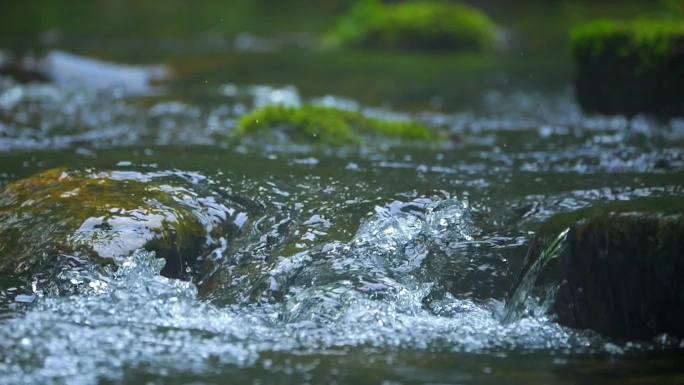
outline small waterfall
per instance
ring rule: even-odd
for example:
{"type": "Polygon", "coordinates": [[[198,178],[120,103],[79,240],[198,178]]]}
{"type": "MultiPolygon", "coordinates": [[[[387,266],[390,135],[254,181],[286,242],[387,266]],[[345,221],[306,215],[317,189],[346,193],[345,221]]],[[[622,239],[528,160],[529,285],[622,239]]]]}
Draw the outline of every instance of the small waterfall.
{"type": "Polygon", "coordinates": [[[558,257],[562,252],[564,248],[564,242],[567,238],[569,232],[569,228],[565,228],[549,246],[542,251],[539,257],[534,261],[523,275],[506,304],[503,321],[506,323],[517,321],[521,318],[525,309],[525,303],[531,290],[534,286],[542,269],[546,266],[548,262],[558,257]]]}

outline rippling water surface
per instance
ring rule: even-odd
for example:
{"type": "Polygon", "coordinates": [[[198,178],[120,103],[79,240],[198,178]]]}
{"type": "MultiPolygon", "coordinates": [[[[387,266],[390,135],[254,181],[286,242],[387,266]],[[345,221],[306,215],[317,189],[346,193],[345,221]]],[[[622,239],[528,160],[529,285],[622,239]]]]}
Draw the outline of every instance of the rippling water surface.
{"type": "MultiPolygon", "coordinates": [[[[375,382],[379,380],[454,382],[523,381],[568,382],[601,376],[601,367],[623,365],[637,355],[641,365],[667,367],[674,353],[662,353],[679,343],[667,338],[639,344],[610,341],[591,333],[563,328],[544,315],[543,304],[530,304],[526,314],[513,323],[503,322],[504,302],[536,225],[551,215],[603,201],[681,194],[683,121],[658,122],[644,118],[587,117],[577,110],[569,95],[542,96],[531,93],[485,93],[482,113],[422,113],[418,118],[452,133],[449,143],[430,147],[387,142],[364,148],[323,149],[274,141],[232,143],[227,139],[237,116],[257,104],[303,102],[295,88],[242,87],[223,85],[213,91],[226,97],[214,106],[175,101],[149,102],[70,84],[19,84],[5,77],[0,92],[3,122],[3,180],[7,182],[43,169],[65,165],[106,170],[145,182],[152,175],[191,174],[189,188],[211,193],[217,200],[193,200],[198,210],[224,209],[239,226],[212,255],[213,262],[194,283],[159,276],[163,261],[144,251],[136,252],[117,269],[78,263],[64,266],[44,280],[3,283],[0,367],[3,383],[188,382],[215,382],[230,378],[268,382],[375,382]],[[50,148],[39,152],[16,149],[50,148]]],[[[312,101],[364,109],[359,103],[326,95],[312,101]]],[[[395,114],[378,108],[369,113],[395,114]]],[[[629,366],[638,377],[640,367],[629,366]]]]}
{"type": "MultiPolygon", "coordinates": [[[[219,220],[229,222],[222,233],[214,233],[191,281],[161,277],[164,262],[142,248],[113,266],[95,266],[74,255],[62,255],[64,264],[33,277],[0,276],[0,384],[191,383],[624,383],[625,379],[655,384],[684,379],[679,363],[684,342],[665,336],[644,342],[613,341],[593,333],[561,327],[545,312],[544,303],[531,298],[516,321],[505,322],[505,302],[535,231],[548,217],[603,202],[657,196],[682,196],[684,185],[684,120],[593,116],[579,111],[566,78],[545,87],[516,80],[519,73],[536,73],[537,63],[522,68],[510,63],[486,73],[472,75],[488,87],[459,96],[459,80],[442,73],[442,88],[429,90],[445,97],[419,98],[424,90],[407,80],[406,90],[417,103],[408,103],[406,93],[388,98],[385,80],[369,75],[367,90],[347,72],[317,87],[303,73],[277,86],[231,79],[229,65],[244,68],[231,57],[178,60],[174,68],[155,66],[92,67],[92,71],[78,71],[80,57],[53,50],[50,65],[60,74],[51,81],[19,82],[16,77],[0,76],[0,186],[54,167],[146,183],[167,183],[181,206],[190,208],[207,229],[219,220]],[[294,106],[311,103],[361,111],[369,116],[416,119],[449,135],[445,144],[423,144],[381,140],[358,146],[331,148],[291,142],[279,134],[237,141],[230,136],[239,118],[256,107],[273,104],[294,106]],[[339,95],[351,81],[357,98],[339,95]],[[121,72],[109,84],[112,67],[121,72]],[[373,103],[378,94],[387,102],[373,103]],[[217,63],[229,69],[217,72],[217,63]]],[[[273,58],[296,64],[302,59],[254,54],[255,44],[281,44],[254,40],[243,46],[256,67],[273,58]]],[[[435,66],[451,67],[449,59],[437,58],[435,66]]]]}

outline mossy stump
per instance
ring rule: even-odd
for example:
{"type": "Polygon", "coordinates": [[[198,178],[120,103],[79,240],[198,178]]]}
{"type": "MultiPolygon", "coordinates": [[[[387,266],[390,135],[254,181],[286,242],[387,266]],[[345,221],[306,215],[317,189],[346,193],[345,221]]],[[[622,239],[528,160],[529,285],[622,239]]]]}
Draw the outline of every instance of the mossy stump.
{"type": "Polygon", "coordinates": [[[684,337],[684,235],[684,205],[674,199],[660,198],[631,202],[620,202],[567,214],[558,215],[543,226],[534,243],[526,269],[539,257],[541,251],[565,228],[570,228],[560,256],[549,261],[542,271],[536,284],[536,289],[543,293],[550,287],[558,287],[553,293],[551,309],[561,324],[580,329],[591,329],[611,337],[625,339],[647,339],[663,333],[684,337]]]}
{"type": "Polygon", "coordinates": [[[650,113],[663,116],[671,116],[684,115],[684,21],[666,21],[640,20],[627,22],[603,20],[579,26],[573,29],[571,35],[572,50],[577,66],[576,70],[575,89],[578,102],[586,111],[608,114],[619,114],[634,115],[640,113],[650,113]]]}
{"type": "Polygon", "coordinates": [[[470,6],[444,1],[418,1],[384,2],[377,0],[365,0],[357,3],[340,21],[334,30],[329,33],[326,40],[333,45],[337,45],[392,50],[423,51],[482,51],[492,48],[495,38],[496,26],[483,12],[470,6]]]}
{"type": "Polygon", "coordinates": [[[371,135],[409,140],[426,141],[434,141],[439,138],[429,127],[415,122],[386,120],[367,117],[360,112],[343,110],[329,107],[308,105],[301,107],[268,106],[258,109],[242,117],[239,122],[234,133],[236,138],[257,134],[263,135],[276,132],[284,133],[291,141],[337,145],[363,142],[363,137],[371,135]]]}

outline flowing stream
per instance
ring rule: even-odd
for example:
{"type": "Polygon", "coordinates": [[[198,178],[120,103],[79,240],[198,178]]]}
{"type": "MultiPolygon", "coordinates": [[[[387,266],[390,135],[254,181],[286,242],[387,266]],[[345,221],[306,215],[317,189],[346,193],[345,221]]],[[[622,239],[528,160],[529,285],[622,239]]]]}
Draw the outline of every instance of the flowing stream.
{"type": "MultiPolygon", "coordinates": [[[[538,271],[530,271],[520,292],[511,293],[538,227],[554,215],[617,200],[684,196],[684,119],[588,115],[574,101],[569,55],[517,53],[514,38],[512,51],[498,56],[427,56],[393,53],[317,51],[310,41],[297,35],[266,38],[244,33],[228,41],[210,34],[189,41],[131,40],[64,39],[57,49],[50,48],[50,33],[36,52],[26,54],[20,73],[0,72],[0,187],[59,166],[76,174],[154,186],[172,197],[171,208],[123,211],[115,227],[137,236],[103,240],[92,245],[103,256],[134,248],[131,255],[103,267],[68,251],[38,275],[0,275],[0,384],[335,384],[533,384],[607,384],[684,382],[681,364],[684,341],[665,335],[646,341],[614,341],[593,332],[562,327],[547,310],[548,303],[527,293],[538,271]],[[417,120],[446,135],[443,143],[409,143],[385,138],[336,147],[294,142],[278,132],[237,139],[231,136],[241,116],[265,105],[296,106],[314,104],[361,112],[370,117],[417,120]],[[138,247],[152,236],[148,227],[180,211],[190,213],[208,233],[199,262],[176,279],[163,277],[164,260],[138,247]]],[[[50,220],[21,237],[35,250],[66,218],[57,206],[50,220]]],[[[103,216],[86,219],[74,236],[85,241],[102,230],[103,216]]],[[[532,39],[539,47],[565,38],[564,30],[550,33],[549,42],[532,39]]],[[[531,18],[541,23],[548,14],[541,5],[531,18]]],[[[502,7],[514,29],[516,9],[502,7]]],[[[12,54],[0,50],[0,69],[12,54]]],[[[626,13],[640,9],[630,2],[620,9],[626,13]]],[[[130,191],[118,186],[117,197],[130,191]]]]}
{"type": "MultiPolygon", "coordinates": [[[[529,297],[513,317],[506,315],[505,300],[523,260],[532,230],[550,216],[605,201],[681,194],[683,122],[583,116],[567,95],[486,94],[482,113],[417,115],[419,119],[448,129],[456,139],[445,145],[409,145],[386,141],[372,146],[329,149],[269,140],[233,143],[226,139],[240,111],[268,103],[302,103],[297,89],[223,85],[212,91],[224,97],[217,106],[164,101],[140,104],[138,99],[72,84],[19,84],[5,77],[0,90],[4,126],[2,176],[4,183],[49,168],[66,165],[83,170],[111,170],[111,177],[148,182],[156,178],[183,178],[186,188],[180,197],[209,224],[216,215],[228,216],[234,227],[211,253],[212,265],[193,283],[160,276],[164,262],[148,252],[137,251],[116,269],[76,260],[31,281],[3,280],[1,293],[0,362],[1,383],[209,383],[227,378],[258,382],[374,382],[381,377],[403,383],[424,382],[427,374],[437,382],[505,382],[509,379],[563,383],[569,372],[581,379],[601,377],[600,370],[584,367],[611,356],[607,365],[620,366],[636,357],[652,357],[629,370],[638,373],[676,358],[678,353],[665,353],[680,343],[667,337],[644,343],[611,341],[593,333],[563,328],[544,312],[544,304],[529,297]],[[42,152],[18,152],[16,148],[50,147],[42,152]]],[[[310,101],[363,109],[358,102],[325,95],[310,101]]],[[[377,109],[370,112],[381,115],[397,112],[377,109]]]]}

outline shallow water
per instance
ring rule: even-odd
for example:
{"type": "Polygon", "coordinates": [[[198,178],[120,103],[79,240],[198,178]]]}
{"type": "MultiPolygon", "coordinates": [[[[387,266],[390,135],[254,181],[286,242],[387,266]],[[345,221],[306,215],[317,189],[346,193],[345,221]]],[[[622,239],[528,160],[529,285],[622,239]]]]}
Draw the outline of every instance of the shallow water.
{"type": "MultiPolygon", "coordinates": [[[[454,139],[438,148],[387,142],[362,148],[323,149],[278,142],[233,143],[225,139],[241,109],[268,102],[300,103],[303,97],[293,88],[218,86],[216,92],[232,91],[218,107],[166,101],[147,106],[138,104],[136,97],[119,97],[73,85],[16,83],[4,78],[0,100],[5,101],[4,117],[14,118],[2,140],[5,147],[1,171],[5,182],[57,166],[113,170],[134,179],[155,173],[192,172],[196,189],[214,190],[220,205],[234,209],[242,228],[215,256],[217,264],[200,279],[201,294],[194,284],[160,277],[161,263],[145,252],[134,255],[116,271],[83,265],[52,273],[59,280],[32,282],[39,295],[33,304],[17,303],[18,294],[30,295],[30,282],[16,287],[16,281],[3,285],[4,317],[0,329],[3,383],[92,382],[213,382],[234,377],[253,382],[377,382],[382,379],[403,382],[536,382],[571,383],[597,380],[610,367],[630,369],[624,375],[658,383],[653,367],[680,373],[671,363],[678,355],[678,341],[667,338],[639,344],[610,341],[591,333],[563,328],[543,314],[542,305],[531,305],[519,321],[503,323],[503,304],[524,256],[531,231],[548,216],[601,202],[648,196],[679,196],[682,192],[682,122],[584,116],[565,93],[547,97],[532,93],[484,94],[481,113],[423,114],[419,118],[450,130],[454,139]],[[30,129],[32,118],[41,121],[43,130],[30,129]],[[54,150],[22,152],[40,145],[54,150]],[[83,142],[83,132],[98,133],[83,142]]],[[[328,97],[319,101],[363,108],[360,104],[328,97]]]]}
{"type": "MultiPolygon", "coordinates": [[[[610,340],[589,331],[572,330],[558,325],[544,310],[544,303],[531,298],[514,322],[505,322],[505,303],[535,231],[548,217],[603,202],[648,197],[681,197],[684,192],[684,120],[594,116],[583,113],[573,100],[567,58],[536,52],[537,61],[516,54],[469,56],[380,55],[370,52],[332,52],[307,49],[307,39],[262,39],[245,34],[229,51],[174,41],[147,54],[154,60],[179,50],[163,67],[95,65],[93,71],[73,71],[81,59],[103,58],[102,48],[91,48],[88,57],[70,57],[61,51],[51,51],[55,81],[20,82],[18,76],[0,76],[0,185],[58,166],[150,183],[153,178],[183,183],[178,198],[208,226],[219,217],[230,219],[231,230],[218,235],[192,282],[161,277],[162,261],[140,250],[114,267],[96,267],[74,256],[63,256],[65,263],[36,277],[0,277],[0,384],[189,383],[554,383],[684,383],[681,361],[684,342],[665,336],[642,342],[610,340]],[[402,143],[386,139],[335,149],[290,142],[278,135],[235,141],[229,137],[238,118],[259,105],[314,103],[361,111],[370,116],[417,119],[448,134],[449,140],[441,144],[402,143]],[[108,82],[112,67],[121,72],[108,82]]],[[[136,57],[142,48],[118,39],[111,50],[113,56],[136,57]]]]}

